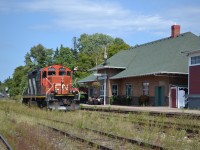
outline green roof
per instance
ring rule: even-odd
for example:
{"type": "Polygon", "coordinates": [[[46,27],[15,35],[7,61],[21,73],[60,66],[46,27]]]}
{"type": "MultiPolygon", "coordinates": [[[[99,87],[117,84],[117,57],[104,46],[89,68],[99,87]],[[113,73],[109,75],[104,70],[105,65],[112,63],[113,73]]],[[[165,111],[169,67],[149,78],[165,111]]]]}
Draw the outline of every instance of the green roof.
{"type": "Polygon", "coordinates": [[[97,77],[93,74],[90,75],[86,77],[87,78],[82,79],[79,81],[77,82],[82,83],[83,83],[95,81],[97,80],[97,77]]]}
{"type": "Polygon", "coordinates": [[[190,32],[186,32],[188,33],[181,34],[175,38],[172,37],[166,38],[148,43],[141,45],[140,45],[129,50],[123,51],[123,56],[119,57],[119,55],[115,60],[115,55],[113,56],[112,61],[114,60],[120,62],[124,59],[128,60],[132,60],[127,65],[125,70],[114,76],[110,79],[116,79],[121,78],[138,76],[154,74],[170,73],[175,74],[188,74],[188,57],[182,54],[181,52],[186,51],[191,51],[195,49],[200,49],[200,38],[192,33],[190,32]]]}
{"type": "MultiPolygon", "coordinates": [[[[115,68],[122,69],[122,71],[109,79],[116,79],[123,78],[140,76],[156,74],[188,74],[188,57],[184,54],[180,52],[191,51],[200,49],[200,37],[197,36],[190,32],[186,32],[174,38],[172,37],[165,38],[155,41],[140,45],[139,45],[128,50],[121,51],[113,56],[107,60],[108,64],[106,66],[102,65],[102,64],[91,69],[92,70],[98,69],[115,68]]],[[[94,77],[90,76],[86,78],[88,81],[94,79],[94,77]]],[[[86,79],[83,80],[86,81],[86,79]]]]}

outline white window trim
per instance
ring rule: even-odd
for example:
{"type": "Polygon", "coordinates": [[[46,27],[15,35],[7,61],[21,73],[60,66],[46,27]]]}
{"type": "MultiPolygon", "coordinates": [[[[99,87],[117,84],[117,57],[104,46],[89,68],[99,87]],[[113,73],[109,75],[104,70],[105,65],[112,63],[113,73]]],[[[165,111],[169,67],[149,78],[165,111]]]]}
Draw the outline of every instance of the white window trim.
{"type": "Polygon", "coordinates": [[[103,97],[104,95],[104,84],[101,84],[100,89],[100,97],[103,97]],[[103,94],[103,95],[102,96],[102,94],[103,94]]]}
{"type": "Polygon", "coordinates": [[[91,87],[89,89],[89,95],[90,97],[94,96],[94,89],[95,88],[91,87]],[[92,89],[93,95],[90,94],[92,94],[91,91],[92,89]]]}
{"type": "Polygon", "coordinates": [[[142,82],[142,92],[144,96],[144,92],[145,90],[148,91],[148,95],[146,96],[149,96],[149,91],[150,87],[149,89],[150,83],[145,81],[146,82],[142,82]],[[145,86],[143,85],[144,83],[148,83],[148,89],[144,89],[143,87],[145,86]]]}
{"type": "Polygon", "coordinates": [[[125,85],[125,95],[127,96],[131,96],[132,98],[133,94],[133,84],[129,83],[128,83],[126,84],[125,85]],[[126,87],[127,85],[131,85],[132,89],[131,87],[131,95],[127,95],[126,91],[126,87]]]}
{"type": "Polygon", "coordinates": [[[192,54],[194,55],[190,55],[188,65],[191,66],[199,66],[200,64],[200,63],[196,64],[191,64],[191,58],[193,57],[200,56],[200,54],[192,54]]]}

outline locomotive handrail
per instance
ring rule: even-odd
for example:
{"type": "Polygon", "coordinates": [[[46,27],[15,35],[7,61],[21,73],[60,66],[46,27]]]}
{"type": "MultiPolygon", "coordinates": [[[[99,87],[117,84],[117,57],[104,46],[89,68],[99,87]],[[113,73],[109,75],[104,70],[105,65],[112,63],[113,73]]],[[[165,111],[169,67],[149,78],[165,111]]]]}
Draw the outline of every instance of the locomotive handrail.
{"type": "Polygon", "coordinates": [[[51,86],[47,92],[46,91],[46,96],[52,88],[53,87],[52,83],[47,79],[49,78],[45,78],[51,85],[51,86]]]}
{"type": "Polygon", "coordinates": [[[59,101],[59,106],[62,107],[66,107],[66,110],[68,105],[71,105],[71,101],[75,98],[76,94],[74,89],[72,87],[72,81],[71,70],[68,68],[61,65],[51,65],[53,66],[49,66],[39,69],[39,68],[34,72],[36,73],[31,72],[29,73],[28,78],[28,88],[27,93],[23,94],[22,101],[23,103],[32,104],[33,100],[33,104],[37,104],[40,107],[45,107],[51,105],[52,107],[55,100],[56,99],[60,100],[59,101]],[[63,70],[67,72],[68,72],[68,74],[60,75],[60,68],[64,68],[61,71],[63,70]],[[48,72],[52,70],[48,68],[54,68],[54,74],[56,75],[52,76],[53,74],[48,72]]]}

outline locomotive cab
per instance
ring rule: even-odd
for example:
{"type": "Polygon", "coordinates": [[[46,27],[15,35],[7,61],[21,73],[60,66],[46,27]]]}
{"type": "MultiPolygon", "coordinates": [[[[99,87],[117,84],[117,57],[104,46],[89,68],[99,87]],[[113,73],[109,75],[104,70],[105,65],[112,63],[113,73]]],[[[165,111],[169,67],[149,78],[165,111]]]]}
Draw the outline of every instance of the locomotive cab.
{"type": "Polygon", "coordinates": [[[23,101],[30,100],[26,97],[29,95],[31,98],[31,101],[36,101],[39,107],[43,107],[46,106],[51,109],[65,109],[73,107],[76,108],[79,106],[79,93],[78,89],[74,88],[73,89],[72,80],[72,72],[69,68],[59,65],[54,65],[39,69],[32,71],[34,72],[29,73],[28,78],[28,95],[23,97],[23,101]]]}
{"type": "Polygon", "coordinates": [[[47,67],[42,69],[41,72],[41,83],[42,91],[40,92],[47,94],[51,93],[58,94],[63,94],[63,95],[72,93],[72,88],[73,90],[72,83],[72,71],[70,69],[63,67],[62,67],[59,65],[55,65],[53,66],[47,67]]]}

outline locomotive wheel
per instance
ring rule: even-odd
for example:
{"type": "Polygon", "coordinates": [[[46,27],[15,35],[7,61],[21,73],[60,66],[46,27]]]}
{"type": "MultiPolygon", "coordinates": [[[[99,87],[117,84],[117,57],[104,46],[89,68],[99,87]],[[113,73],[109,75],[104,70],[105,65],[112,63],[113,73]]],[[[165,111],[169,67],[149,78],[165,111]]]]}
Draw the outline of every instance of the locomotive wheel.
{"type": "Polygon", "coordinates": [[[29,100],[25,98],[23,98],[22,103],[23,104],[28,105],[28,102],[29,100]]]}
{"type": "Polygon", "coordinates": [[[47,106],[47,102],[43,100],[41,101],[37,101],[37,106],[40,108],[42,108],[47,106]]]}

